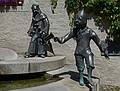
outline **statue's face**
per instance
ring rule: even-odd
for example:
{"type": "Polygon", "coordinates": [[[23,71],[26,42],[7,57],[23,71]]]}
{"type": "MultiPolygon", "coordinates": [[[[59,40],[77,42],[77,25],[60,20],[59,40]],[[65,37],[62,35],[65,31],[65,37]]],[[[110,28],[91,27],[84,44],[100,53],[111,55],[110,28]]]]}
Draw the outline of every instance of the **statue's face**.
{"type": "Polygon", "coordinates": [[[87,21],[87,20],[81,17],[78,17],[75,21],[75,26],[78,27],[82,28],[86,27],[87,21]]]}
{"type": "Polygon", "coordinates": [[[40,11],[39,6],[40,5],[32,5],[31,10],[32,8],[33,15],[35,15],[40,11]]]}
{"type": "Polygon", "coordinates": [[[34,13],[39,12],[37,10],[37,6],[33,6],[32,9],[33,14],[34,13]]]}
{"type": "Polygon", "coordinates": [[[75,25],[77,28],[84,29],[86,27],[87,23],[87,17],[85,12],[83,8],[80,12],[79,11],[76,17],[75,24],[75,25]]]}

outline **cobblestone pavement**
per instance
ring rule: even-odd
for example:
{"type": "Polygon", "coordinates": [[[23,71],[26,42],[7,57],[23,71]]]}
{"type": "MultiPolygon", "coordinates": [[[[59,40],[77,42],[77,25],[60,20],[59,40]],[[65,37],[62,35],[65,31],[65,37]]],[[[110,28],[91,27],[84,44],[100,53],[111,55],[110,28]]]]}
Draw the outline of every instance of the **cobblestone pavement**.
{"type": "MultiPolygon", "coordinates": [[[[0,23],[0,47],[6,47],[15,50],[17,53],[22,54],[26,51],[29,44],[30,39],[27,34],[26,32],[28,31],[30,25],[31,19],[31,12],[29,8],[28,10],[28,12],[12,12],[0,13],[0,21],[3,21],[1,22],[0,23]]],[[[98,49],[94,43],[92,42],[91,41],[91,46],[93,51],[95,55],[95,62],[96,68],[94,71],[94,75],[95,75],[101,79],[101,84],[106,84],[120,86],[120,57],[109,57],[111,58],[109,61],[105,59],[106,58],[100,56],[100,53],[98,49]]],[[[33,2],[37,2],[39,4],[42,11],[47,14],[50,21],[50,31],[54,33],[56,37],[57,36],[61,36],[68,32],[70,28],[69,27],[69,22],[67,14],[65,9],[64,8],[64,0],[59,0],[58,6],[56,10],[55,9],[55,14],[52,14],[50,8],[50,4],[49,0],[30,0],[32,1],[28,3],[31,4],[27,7],[30,8],[30,7],[33,2]]],[[[66,43],[62,45],[56,44],[58,43],[53,43],[53,46],[56,54],[63,55],[65,55],[67,58],[66,64],[75,64],[73,53],[74,53],[75,45],[75,41],[72,39],[66,43]]],[[[100,33],[100,31],[97,31],[97,26],[96,28],[94,24],[92,19],[88,22],[88,26],[93,29],[94,29],[101,39],[105,39],[104,38],[105,33],[100,33]]]]}

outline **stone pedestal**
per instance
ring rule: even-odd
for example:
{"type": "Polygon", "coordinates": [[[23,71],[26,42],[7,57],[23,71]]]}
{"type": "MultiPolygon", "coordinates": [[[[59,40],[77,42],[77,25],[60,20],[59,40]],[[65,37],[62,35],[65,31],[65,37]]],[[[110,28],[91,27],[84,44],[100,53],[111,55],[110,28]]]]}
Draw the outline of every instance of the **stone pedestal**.
{"type": "Polygon", "coordinates": [[[19,57],[18,59],[17,54],[17,53],[12,50],[4,48],[0,48],[0,75],[16,74],[21,74],[30,73],[41,72],[53,70],[63,67],[65,64],[65,56],[54,56],[43,58],[38,57],[28,58],[19,57]]]}
{"type": "Polygon", "coordinates": [[[65,64],[65,57],[63,56],[54,56],[54,57],[38,58],[39,57],[31,58],[24,59],[14,60],[6,60],[0,61],[0,73],[1,75],[16,74],[21,74],[30,73],[41,72],[53,70],[63,67],[65,64]]]}
{"type": "Polygon", "coordinates": [[[100,80],[98,79],[93,79],[94,83],[95,84],[91,87],[91,91],[100,91],[100,80]]]}

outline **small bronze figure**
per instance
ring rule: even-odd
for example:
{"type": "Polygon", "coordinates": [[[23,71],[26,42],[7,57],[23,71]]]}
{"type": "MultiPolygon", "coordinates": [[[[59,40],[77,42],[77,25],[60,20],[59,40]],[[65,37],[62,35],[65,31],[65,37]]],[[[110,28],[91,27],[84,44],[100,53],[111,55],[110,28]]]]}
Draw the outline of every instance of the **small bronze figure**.
{"type": "Polygon", "coordinates": [[[28,33],[28,34],[31,38],[30,44],[29,45],[28,52],[25,53],[25,57],[36,57],[34,56],[38,55],[38,57],[42,57],[43,58],[47,56],[47,51],[49,51],[54,54],[52,47],[52,44],[50,42],[50,38],[54,37],[51,32],[50,36],[49,33],[49,25],[50,27],[49,21],[47,17],[44,13],[42,13],[39,7],[39,5],[35,4],[33,4],[31,8],[33,13],[32,20],[32,22],[30,28],[27,33],[28,33]]]}
{"type": "Polygon", "coordinates": [[[91,85],[93,85],[92,78],[92,74],[94,67],[95,69],[94,62],[94,55],[91,51],[90,45],[90,41],[93,40],[96,44],[100,50],[103,55],[104,52],[105,57],[108,58],[109,58],[107,54],[104,49],[105,49],[101,44],[101,42],[96,33],[91,29],[87,27],[87,18],[85,13],[83,9],[81,12],[79,12],[75,20],[75,26],[69,33],[62,37],[55,37],[54,40],[55,42],[59,42],[61,44],[65,43],[67,41],[72,38],[74,38],[76,40],[77,44],[74,56],[75,56],[77,69],[78,69],[80,78],[79,79],[79,83],[82,87],[84,84],[83,73],[85,66],[85,62],[86,64],[88,76],[88,81],[89,81],[91,85]]]}

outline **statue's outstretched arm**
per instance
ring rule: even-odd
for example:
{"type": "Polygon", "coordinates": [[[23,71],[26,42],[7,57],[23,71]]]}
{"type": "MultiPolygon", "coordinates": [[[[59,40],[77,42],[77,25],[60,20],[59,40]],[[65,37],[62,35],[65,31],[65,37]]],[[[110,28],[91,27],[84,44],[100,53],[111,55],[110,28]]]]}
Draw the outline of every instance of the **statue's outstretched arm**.
{"type": "Polygon", "coordinates": [[[28,32],[27,32],[29,36],[33,36],[30,34],[34,32],[33,26],[33,23],[32,21],[29,29],[28,32]]]}
{"type": "Polygon", "coordinates": [[[55,42],[59,42],[61,44],[65,43],[67,41],[72,38],[73,38],[74,34],[73,36],[73,30],[72,30],[64,36],[62,37],[55,37],[54,40],[55,42]]]}

